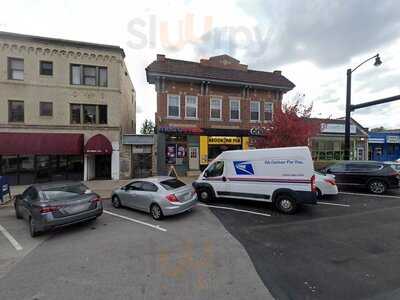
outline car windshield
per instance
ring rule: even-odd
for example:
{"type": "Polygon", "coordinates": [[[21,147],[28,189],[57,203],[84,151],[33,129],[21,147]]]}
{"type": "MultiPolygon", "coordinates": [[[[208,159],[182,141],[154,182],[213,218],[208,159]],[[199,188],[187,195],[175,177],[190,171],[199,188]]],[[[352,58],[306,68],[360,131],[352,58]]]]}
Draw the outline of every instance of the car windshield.
{"type": "Polygon", "coordinates": [[[65,200],[71,199],[76,197],[77,196],[90,192],[90,190],[85,185],[81,184],[76,184],[78,185],[71,185],[58,187],[50,188],[46,189],[42,191],[46,199],[50,201],[65,200]]]}
{"type": "Polygon", "coordinates": [[[160,185],[167,190],[172,190],[180,188],[186,185],[185,184],[185,183],[177,179],[170,179],[160,182],[160,185]]]}

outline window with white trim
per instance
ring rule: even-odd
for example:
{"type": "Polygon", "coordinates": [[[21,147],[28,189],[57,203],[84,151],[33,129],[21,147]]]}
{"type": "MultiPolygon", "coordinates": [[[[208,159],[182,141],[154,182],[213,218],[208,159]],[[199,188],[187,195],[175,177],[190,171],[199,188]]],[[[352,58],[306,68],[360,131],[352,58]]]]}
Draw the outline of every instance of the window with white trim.
{"type": "Polygon", "coordinates": [[[180,96],[178,95],[168,95],[167,102],[167,116],[173,118],[179,118],[180,116],[180,96]]]}
{"type": "Polygon", "coordinates": [[[250,120],[254,122],[260,121],[260,102],[258,101],[251,101],[250,104],[250,120]]]}
{"type": "Polygon", "coordinates": [[[264,121],[272,121],[273,119],[273,103],[271,102],[265,102],[264,105],[264,121]]]}
{"type": "Polygon", "coordinates": [[[235,120],[240,120],[240,100],[230,100],[230,120],[237,121],[235,120]]]}
{"type": "Polygon", "coordinates": [[[213,120],[221,120],[222,118],[222,99],[216,98],[211,98],[210,101],[210,119],[213,120]]]}
{"type": "Polygon", "coordinates": [[[186,96],[185,111],[185,117],[193,119],[198,118],[198,112],[197,114],[198,108],[198,100],[197,96],[186,96]]]}

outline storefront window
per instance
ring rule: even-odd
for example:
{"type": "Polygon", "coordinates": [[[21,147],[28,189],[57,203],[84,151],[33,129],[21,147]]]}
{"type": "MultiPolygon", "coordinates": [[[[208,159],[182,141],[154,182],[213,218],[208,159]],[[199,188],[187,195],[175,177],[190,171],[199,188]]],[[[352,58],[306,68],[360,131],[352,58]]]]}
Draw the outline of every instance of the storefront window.
{"type": "Polygon", "coordinates": [[[18,157],[16,156],[2,156],[1,162],[2,168],[2,172],[4,176],[7,176],[9,185],[16,185],[18,181],[18,157]]]}
{"type": "Polygon", "coordinates": [[[69,180],[82,180],[83,176],[83,172],[84,166],[83,157],[81,156],[68,156],[67,176],[68,181],[69,180]]]}
{"type": "Polygon", "coordinates": [[[20,169],[19,170],[19,184],[25,185],[34,182],[36,176],[35,167],[35,159],[34,155],[22,155],[24,156],[19,156],[20,169]]]}

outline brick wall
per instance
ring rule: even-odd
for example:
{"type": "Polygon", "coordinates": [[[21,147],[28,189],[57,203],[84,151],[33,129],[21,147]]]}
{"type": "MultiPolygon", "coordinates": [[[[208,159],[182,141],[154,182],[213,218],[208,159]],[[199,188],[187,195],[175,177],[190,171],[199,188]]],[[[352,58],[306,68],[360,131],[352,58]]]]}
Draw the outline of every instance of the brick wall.
{"type": "Polygon", "coordinates": [[[264,123],[264,102],[274,102],[274,111],[281,106],[282,93],[274,91],[250,89],[249,96],[245,98],[242,95],[243,89],[239,87],[209,85],[207,95],[201,95],[201,85],[197,83],[166,81],[164,91],[157,93],[157,103],[156,122],[157,126],[171,126],[209,128],[235,128],[246,129],[257,126],[262,126],[264,123]],[[180,95],[181,113],[179,119],[171,119],[167,118],[167,94],[173,94],[180,95]],[[198,97],[198,120],[189,120],[185,119],[185,95],[192,95],[198,97]],[[210,121],[210,98],[217,97],[222,99],[222,121],[210,121]],[[230,108],[229,99],[240,99],[240,122],[230,122],[230,108]],[[260,105],[261,123],[256,123],[250,122],[250,100],[260,101],[260,105]]]}

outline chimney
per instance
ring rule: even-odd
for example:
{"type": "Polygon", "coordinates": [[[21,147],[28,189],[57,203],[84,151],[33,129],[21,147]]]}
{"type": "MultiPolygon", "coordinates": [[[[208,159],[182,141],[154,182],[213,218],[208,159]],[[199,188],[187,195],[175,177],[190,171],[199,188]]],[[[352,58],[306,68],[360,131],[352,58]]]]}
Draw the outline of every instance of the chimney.
{"type": "Polygon", "coordinates": [[[164,54],[157,54],[157,61],[164,62],[165,62],[166,58],[164,54]]]}
{"type": "Polygon", "coordinates": [[[276,70],[272,72],[274,73],[272,74],[278,75],[282,75],[282,71],[280,70],[276,70]]]}

